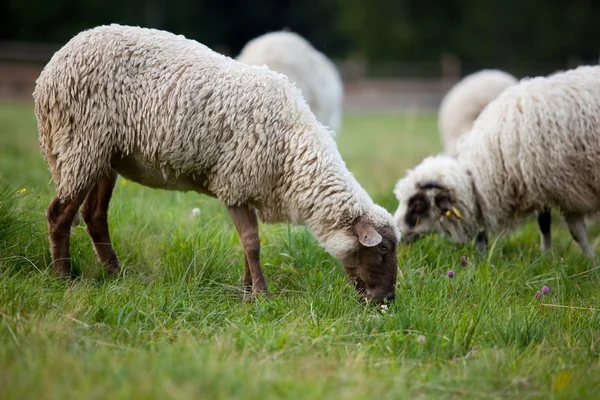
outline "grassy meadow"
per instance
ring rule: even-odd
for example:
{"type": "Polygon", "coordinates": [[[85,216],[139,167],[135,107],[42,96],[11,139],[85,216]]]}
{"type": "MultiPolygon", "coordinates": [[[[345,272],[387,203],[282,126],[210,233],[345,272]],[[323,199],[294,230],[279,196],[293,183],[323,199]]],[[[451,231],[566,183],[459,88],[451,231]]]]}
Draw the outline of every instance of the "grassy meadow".
{"type": "MultiPolygon", "coordinates": [[[[582,255],[563,224],[553,220],[554,253],[542,254],[534,222],[509,235],[491,238],[491,252],[480,258],[471,247],[453,245],[436,236],[398,249],[400,270],[395,301],[386,311],[361,305],[341,266],[322,249],[306,229],[284,225],[261,225],[262,265],[273,298],[243,303],[239,280],[243,273],[243,252],[226,211],[215,200],[192,193],[154,191],[120,178],[111,204],[109,220],[114,245],[124,270],[119,278],[106,279],[83,226],[74,229],[71,244],[72,263],[80,277],[67,283],[52,276],[44,213],[55,189],[39,152],[33,105],[2,102],[0,106],[0,399],[218,399],[325,398],[348,399],[379,398],[571,399],[598,398],[600,391],[600,269],[582,255]],[[545,284],[551,291],[540,299],[533,297],[545,284]],[[469,266],[460,266],[461,255],[468,258],[469,266]],[[455,274],[451,280],[447,273],[451,268],[455,274]],[[191,214],[197,206],[201,215],[191,214]]],[[[338,139],[340,150],[350,169],[375,200],[393,213],[397,205],[391,190],[397,179],[426,155],[440,150],[435,115],[347,115],[338,139]]],[[[597,227],[591,229],[592,243],[600,234],[597,227]]]]}

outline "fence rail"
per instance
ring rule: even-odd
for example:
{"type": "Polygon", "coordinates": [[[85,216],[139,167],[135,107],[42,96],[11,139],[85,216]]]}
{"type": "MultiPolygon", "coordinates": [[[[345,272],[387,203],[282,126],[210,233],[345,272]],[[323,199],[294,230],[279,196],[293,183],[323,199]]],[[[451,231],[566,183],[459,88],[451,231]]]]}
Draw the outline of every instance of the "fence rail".
{"type": "MultiPolygon", "coordinates": [[[[345,82],[345,106],[348,111],[379,111],[383,112],[406,111],[432,111],[437,109],[443,96],[460,77],[475,70],[471,65],[464,64],[454,54],[444,54],[437,63],[391,62],[371,65],[359,60],[345,60],[337,62],[345,82]]],[[[22,42],[14,42],[0,41],[0,98],[30,101],[36,80],[42,69],[60,45],[22,42]]],[[[582,59],[569,59],[563,64],[522,63],[514,62],[489,67],[502,69],[512,73],[518,77],[544,75],[563,69],[572,68],[583,63],[582,59]]]]}
{"type": "Polygon", "coordinates": [[[0,41],[0,61],[5,62],[31,63],[40,64],[45,64],[51,57],[61,46],[56,44],[35,43],[29,42],[0,41]]]}

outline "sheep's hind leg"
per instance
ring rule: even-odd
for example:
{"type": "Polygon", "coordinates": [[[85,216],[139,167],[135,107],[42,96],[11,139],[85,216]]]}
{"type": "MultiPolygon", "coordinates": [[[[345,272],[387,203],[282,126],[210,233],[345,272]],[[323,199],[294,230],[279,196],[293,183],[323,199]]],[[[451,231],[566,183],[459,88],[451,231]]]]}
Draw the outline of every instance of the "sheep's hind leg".
{"type": "Polygon", "coordinates": [[[83,194],[73,199],[62,201],[58,196],[53,200],[47,210],[48,229],[51,248],[53,268],[56,274],[62,277],[69,277],[71,274],[70,268],[69,253],[71,226],[86,193],[83,194]]]}
{"type": "Polygon", "coordinates": [[[258,223],[255,211],[247,205],[227,207],[228,212],[235,226],[245,254],[245,268],[244,281],[246,284],[251,283],[252,287],[252,298],[260,294],[264,294],[270,296],[265,280],[260,267],[260,241],[258,231],[258,223]]]}
{"type": "Polygon", "coordinates": [[[571,234],[574,239],[580,246],[583,252],[590,257],[594,259],[595,254],[588,240],[586,226],[585,228],[584,218],[582,215],[576,214],[565,214],[565,220],[569,227],[571,234]]]}
{"type": "Polygon", "coordinates": [[[104,264],[106,272],[110,275],[114,275],[118,273],[119,269],[119,263],[111,243],[108,226],[108,209],[113,190],[118,175],[112,170],[108,175],[100,179],[88,194],[81,208],[81,213],[86,224],[87,231],[92,240],[99,260],[104,264]]]}
{"type": "Polygon", "coordinates": [[[244,289],[248,291],[251,291],[252,287],[252,278],[249,261],[247,256],[244,257],[245,261],[245,264],[243,281],[244,289]]]}
{"type": "Polygon", "coordinates": [[[484,231],[480,231],[476,236],[474,245],[477,250],[480,254],[480,255],[484,256],[487,250],[488,242],[488,236],[486,232],[484,231]]]}
{"type": "Polygon", "coordinates": [[[541,237],[541,245],[543,251],[549,251],[552,249],[551,228],[551,210],[545,209],[539,213],[537,219],[541,237]]]}

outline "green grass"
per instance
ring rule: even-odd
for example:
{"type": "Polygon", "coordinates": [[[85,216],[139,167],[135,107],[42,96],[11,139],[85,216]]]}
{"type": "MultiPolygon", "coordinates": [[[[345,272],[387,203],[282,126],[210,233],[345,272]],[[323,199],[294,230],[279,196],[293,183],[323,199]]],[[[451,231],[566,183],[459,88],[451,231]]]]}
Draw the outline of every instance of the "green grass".
{"type": "MultiPolygon", "coordinates": [[[[83,226],[73,231],[72,259],[81,276],[67,283],[52,276],[44,213],[54,190],[39,151],[32,105],[0,103],[0,398],[96,399],[289,398],[475,398],[480,399],[597,398],[600,387],[600,290],[600,270],[582,256],[562,224],[554,222],[555,252],[551,255],[540,253],[536,227],[532,222],[510,235],[493,239],[493,250],[486,259],[478,258],[471,247],[450,244],[436,236],[399,249],[400,270],[396,300],[386,313],[360,304],[340,265],[322,250],[309,232],[299,227],[261,225],[263,269],[274,298],[242,303],[239,282],[243,268],[243,253],[226,212],[215,200],[189,193],[154,191],[120,179],[109,213],[113,242],[124,268],[121,278],[105,279],[83,226]],[[534,299],[534,292],[546,283],[551,292],[541,300],[534,299]],[[469,257],[470,265],[462,268],[458,263],[462,255],[469,257]],[[193,207],[201,208],[201,216],[191,216],[193,207]],[[454,279],[447,278],[449,268],[455,271],[454,279]]],[[[440,149],[434,116],[382,116],[354,115],[346,117],[339,139],[340,150],[349,167],[375,200],[394,212],[396,206],[392,188],[398,178],[427,155],[440,149]]]]}

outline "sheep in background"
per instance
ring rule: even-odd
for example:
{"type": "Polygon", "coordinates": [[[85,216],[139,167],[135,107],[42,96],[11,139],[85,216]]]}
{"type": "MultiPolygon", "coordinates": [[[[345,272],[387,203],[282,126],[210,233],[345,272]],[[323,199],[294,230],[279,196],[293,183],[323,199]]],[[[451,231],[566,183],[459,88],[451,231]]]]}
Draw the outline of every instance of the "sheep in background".
{"type": "Polygon", "coordinates": [[[498,70],[485,69],[467,76],[453,86],[443,99],[439,110],[438,121],[439,129],[445,153],[452,156],[456,156],[456,148],[458,139],[470,130],[474,122],[483,109],[505,89],[517,83],[517,79],[508,73],[498,70]]]}
{"type": "Polygon", "coordinates": [[[375,204],[347,169],[327,128],[318,122],[300,93],[285,76],[261,67],[246,65],[216,53],[197,42],[159,30],[112,25],[98,27],[78,34],[53,56],[38,78],[33,96],[42,152],[56,185],[57,195],[50,205],[47,213],[54,271],[63,276],[70,274],[69,239],[71,224],[79,207],[98,256],[110,275],[119,272],[119,264],[109,237],[107,213],[117,174],[148,187],[203,193],[217,198],[226,206],[238,232],[245,254],[244,281],[254,295],[269,292],[261,270],[257,215],[265,222],[289,222],[307,226],[329,253],[341,260],[347,274],[364,297],[376,302],[393,299],[398,267],[396,251],[399,232],[390,213],[375,204]]]}
{"type": "MultiPolygon", "coordinates": [[[[475,238],[478,247],[483,248],[486,242],[486,232],[499,232],[512,228],[533,213],[556,207],[561,210],[574,238],[587,256],[595,255],[588,241],[583,217],[600,209],[600,88],[600,66],[587,66],[550,76],[523,80],[517,85],[508,88],[482,112],[471,130],[459,142],[457,158],[444,155],[427,158],[398,182],[394,192],[400,203],[394,217],[407,242],[434,231],[446,235],[456,242],[465,242],[475,238]]],[[[550,220],[539,221],[542,234],[550,242],[550,220]]]]}
{"type": "Polygon", "coordinates": [[[339,73],[336,67],[325,55],[318,51],[306,40],[296,33],[285,31],[266,33],[248,42],[236,59],[241,62],[252,65],[265,65],[270,69],[285,75],[300,88],[303,96],[319,122],[331,129],[334,136],[340,130],[343,110],[343,84],[339,73]]]}

